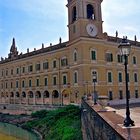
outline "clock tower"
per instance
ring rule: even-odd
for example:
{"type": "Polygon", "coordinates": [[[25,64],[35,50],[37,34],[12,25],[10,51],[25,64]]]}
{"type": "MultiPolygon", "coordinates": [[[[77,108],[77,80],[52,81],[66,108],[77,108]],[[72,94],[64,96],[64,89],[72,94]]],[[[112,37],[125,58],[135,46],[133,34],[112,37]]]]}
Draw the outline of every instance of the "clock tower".
{"type": "Polygon", "coordinates": [[[79,37],[86,37],[101,38],[103,33],[102,28],[102,22],[103,24],[102,17],[101,8],[101,4],[103,0],[68,0],[68,5],[67,3],[68,11],[68,23],[69,35],[69,39],[70,41],[75,39],[79,37]]]}

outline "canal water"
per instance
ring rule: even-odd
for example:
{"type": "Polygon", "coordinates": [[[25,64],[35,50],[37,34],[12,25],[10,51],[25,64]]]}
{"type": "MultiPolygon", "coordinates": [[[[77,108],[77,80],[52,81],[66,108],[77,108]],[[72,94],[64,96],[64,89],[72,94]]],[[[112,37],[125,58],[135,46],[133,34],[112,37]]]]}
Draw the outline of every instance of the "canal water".
{"type": "Polygon", "coordinates": [[[1,123],[0,121],[0,140],[39,140],[39,136],[38,138],[37,135],[28,131],[25,130],[21,128],[14,125],[9,124],[5,123],[1,123]]]}

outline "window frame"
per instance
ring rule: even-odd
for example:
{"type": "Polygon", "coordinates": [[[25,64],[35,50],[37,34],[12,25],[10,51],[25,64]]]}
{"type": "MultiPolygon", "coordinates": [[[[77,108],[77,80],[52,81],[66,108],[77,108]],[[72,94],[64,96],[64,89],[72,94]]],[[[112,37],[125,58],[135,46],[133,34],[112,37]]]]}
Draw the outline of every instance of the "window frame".
{"type": "Polygon", "coordinates": [[[75,49],[73,53],[73,61],[76,63],[78,59],[78,53],[76,49],[75,49]]]}
{"type": "Polygon", "coordinates": [[[113,82],[113,78],[112,71],[108,71],[107,74],[107,83],[112,84],[113,82]]]}
{"type": "Polygon", "coordinates": [[[74,84],[78,84],[78,71],[74,71],[74,76],[73,74],[74,78],[73,76],[74,80],[73,78],[74,81],[74,84]]]}
{"type": "Polygon", "coordinates": [[[113,53],[109,52],[106,52],[105,55],[105,60],[110,63],[113,62],[113,53]]]}
{"type": "Polygon", "coordinates": [[[119,83],[123,83],[123,74],[120,70],[118,73],[118,81],[119,83]]]}
{"type": "Polygon", "coordinates": [[[97,59],[97,51],[95,49],[91,49],[90,54],[91,59],[92,61],[96,61],[97,59]]]}

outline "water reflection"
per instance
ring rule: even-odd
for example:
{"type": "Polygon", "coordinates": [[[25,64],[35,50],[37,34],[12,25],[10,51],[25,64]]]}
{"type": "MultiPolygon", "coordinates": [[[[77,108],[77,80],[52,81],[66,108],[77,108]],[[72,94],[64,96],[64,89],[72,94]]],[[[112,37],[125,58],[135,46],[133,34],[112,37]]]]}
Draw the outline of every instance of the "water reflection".
{"type": "Polygon", "coordinates": [[[36,135],[25,130],[21,128],[14,125],[9,124],[5,123],[1,123],[0,121],[0,140],[39,140],[39,139],[36,135]]]}

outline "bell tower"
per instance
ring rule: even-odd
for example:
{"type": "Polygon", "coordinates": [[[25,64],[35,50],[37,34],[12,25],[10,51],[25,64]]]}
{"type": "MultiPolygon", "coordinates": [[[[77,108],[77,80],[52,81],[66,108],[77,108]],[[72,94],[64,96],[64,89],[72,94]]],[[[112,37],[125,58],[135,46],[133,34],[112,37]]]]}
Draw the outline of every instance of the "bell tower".
{"type": "Polygon", "coordinates": [[[68,0],[68,5],[67,3],[68,11],[68,23],[69,35],[69,39],[70,41],[75,39],[79,37],[86,37],[101,38],[102,36],[103,31],[102,28],[102,23],[103,23],[102,19],[101,4],[103,0],[68,0]]]}

